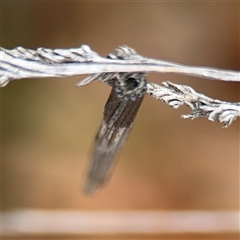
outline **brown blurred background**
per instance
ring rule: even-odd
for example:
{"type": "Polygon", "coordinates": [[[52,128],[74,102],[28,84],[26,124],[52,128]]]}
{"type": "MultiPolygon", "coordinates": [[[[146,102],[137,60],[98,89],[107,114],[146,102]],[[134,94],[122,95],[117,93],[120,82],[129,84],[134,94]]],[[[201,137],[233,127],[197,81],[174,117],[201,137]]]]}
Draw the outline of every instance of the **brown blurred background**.
{"type": "MultiPolygon", "coordinates": [[[[128,141],[118,158],[118,163],[110,181],[100,193],[93,197],[84,197],[82,190],[95,136],[101,122],[104,106],[111,89],[103,84],[95,82],[83,88],[76,88],[74,84],[85,76],[79,76],[65,79],[27,79],[10,83],[7,87],[1,90],[2,124],[2,202],[3,210],[23,208],[93,210],[237,210],[239,201],[239,120],[235,121],[228,129],[222,129],[221,124],[203,119],[198,119],[193,121],[181,119],[181,114],[186,114],[190,111],[186,106],[175,111],[161,102],[146,96],[138,114],[135,125],[128,141]]],[[[143,56],[191,65],[239,70],[239,2],[194,2],[182,3],[172,2],[166,3],[88,2],[3,2],[2,7],[2,31],[1,46],[9,49],[19,46],[35,49],[39,47],[56,48],[78,47],[83,44],[87,44],[95,51],[104,57],[118,46],[124,44],[133,48],[143,56]]],[[[189,85],[197,91],[218,99],[233,102],[239,101],[239,84],[235,83],[209,80],[171,74],[149,74],[148,80],[159,84],[163,81],[169,80],[176,83],[189,85]]]]}

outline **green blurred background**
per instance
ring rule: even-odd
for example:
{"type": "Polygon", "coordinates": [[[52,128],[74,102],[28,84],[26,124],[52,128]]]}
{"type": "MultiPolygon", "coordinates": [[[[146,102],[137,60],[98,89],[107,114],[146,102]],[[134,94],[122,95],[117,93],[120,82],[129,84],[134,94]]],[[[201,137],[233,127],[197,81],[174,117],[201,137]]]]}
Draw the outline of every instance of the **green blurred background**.
{"type": "MultiPolygon", "coordinates": [[[[189,109],[185,106],[176,111],[161,102],[146,96],[138,114],[135,125],[128,141],[118,158],[118,163],[110,181],[100,193],[93,197],[83,196],[82,189],[88,167],[95,135],[100,125],[104,106],[111,89],[103,84],[95,82],[83,88],[76,88],[74,84],[85,76],[78,76],[69,78],[27,79],[12,82],[1,91],[2,125],[2,210],[24,208],[94,210],[140,210],[145,209],[162,210],[237,210],[239,201],[239,120],[235,121],[228,129],[222,129],[221,124],[199,119],[193,121],[181,119],[179,115],[189,113],[189,109]]],[[[118,46],[124,44],[133,48],[143,56],[191,65],[239,70],[239,2],[192,2],[180,3],[140,2],[136,3],[118,2],[3,2],[1,13],[1,46],[9,49],[19,46],[34,49],[39,47],[56,48],[67,48],[78,47],[83,44],[87,44],[95,51],[104,57],[118,46]]],[[[235,83],[209,80],[171,74],[149,74],[148,80],[159,84],[163,81],[169,80],[176,83],[189,85],[197,91],[214,98],[234,102],[239,101],[239,84],[235,83]]]]}

